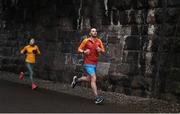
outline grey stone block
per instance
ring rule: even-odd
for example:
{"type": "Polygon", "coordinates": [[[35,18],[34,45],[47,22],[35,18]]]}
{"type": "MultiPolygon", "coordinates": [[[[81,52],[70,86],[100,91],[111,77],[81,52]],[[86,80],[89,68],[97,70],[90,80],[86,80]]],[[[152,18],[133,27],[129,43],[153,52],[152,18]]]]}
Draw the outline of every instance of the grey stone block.
{"type": "Polygon", "coordinates": [[[129,36],[125,39],[125,43],[124,50],[139,50],[140,48],[140,38],[137,36],[129,36]]]}
{"type": "Polygon", "coordinates": [[[125,63],[131,63],[129,64],[133,63],[137,64],[138,60],[138,58],[139,52],[135,52],[125,51],[123,53],[123,57],[122,62],[125,63]]]}
{"type": "Polygon", "coordinates": [[[103,77],[108,75],[109,73],[110,63],[104,62],[98,62],[97,67],[97,74],[98,76],[102,76],[103,77]]]}
{"type": "Polygon", "coordinates": [[[163,0],[148,0],[148,5],[150,8],[161,7],[162,7],[163,0]]]}
{"type": "Polygon", "coordinates": [[[180,1],[178,0],[168,0],[167,5],[170,7],[179,7],[180,5],[180,1]]]}

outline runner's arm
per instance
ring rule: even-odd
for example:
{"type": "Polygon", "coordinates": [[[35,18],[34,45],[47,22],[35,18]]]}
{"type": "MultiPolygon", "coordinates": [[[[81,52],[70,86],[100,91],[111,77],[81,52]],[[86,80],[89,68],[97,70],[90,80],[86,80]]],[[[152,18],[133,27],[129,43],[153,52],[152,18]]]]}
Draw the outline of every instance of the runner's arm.
{"type": "Polygon", "coordinates": [[[84,53],[85,49],[84,51],[85,44],[86,46],[87,39],[84,39],[80,45],[78,49],[78,52],[83,53],[84,53]]]}
{"type": "Polygon", "coordinates": [[[100,41],[100,52],[105,53],[105,49],[103,44],[101,40],[100,41]]]}
{"type": "Polygon", "coordinates": [[[37,45],[37,53],[40,54],[42,53],[40,51],[37,45]]]}
{"type": "Polygon", "coordinates": [[[27,50],[26,51],[26,47],[24,47],[20,52],[21,54],[25,54],[27,50]]]}

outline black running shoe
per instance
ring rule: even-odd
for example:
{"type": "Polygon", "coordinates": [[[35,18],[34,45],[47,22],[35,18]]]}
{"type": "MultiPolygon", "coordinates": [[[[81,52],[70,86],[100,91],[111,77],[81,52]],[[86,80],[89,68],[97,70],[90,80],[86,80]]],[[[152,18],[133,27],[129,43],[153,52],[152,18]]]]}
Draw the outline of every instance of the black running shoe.
{"type": "Polygon", "coordinates": [[[97,96],[95,99],[95,104],[99,104],[103,102],[104,100],[105,99],[101,96],[97,96]]]}
{"type": "Polygon", "coordinates": [[[74,88],[76,86],[77,82],[77,76],[75,76],[74,75],[73,80],[71,84],[71,87],[74,88]]]}

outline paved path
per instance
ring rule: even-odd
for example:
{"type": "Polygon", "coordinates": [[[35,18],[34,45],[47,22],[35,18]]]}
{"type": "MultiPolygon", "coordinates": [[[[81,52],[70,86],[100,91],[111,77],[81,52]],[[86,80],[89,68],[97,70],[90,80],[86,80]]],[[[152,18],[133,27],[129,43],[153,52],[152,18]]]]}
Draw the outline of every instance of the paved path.
{"type": "Polygon", "coordinates": [[[102,112],[106,113],[113,112],[142,112],[138,109],[134,109],[133,107],[129,106],[113,104],[106,103],[101,105],[95,105],[92,100],[86,99],[78,96],[74,96],[67,94],[62,93],[43,89],[38,89],[34,91],[32,91],[28,85],[25,85],[7,81],[0,79],[0,113],[5,113],[17,112],[15,113],[24,112],[34,112],[41,113],[46,112],[44,113],[63,112],[85,112],[89,113],[94,112],[102,112]]]}

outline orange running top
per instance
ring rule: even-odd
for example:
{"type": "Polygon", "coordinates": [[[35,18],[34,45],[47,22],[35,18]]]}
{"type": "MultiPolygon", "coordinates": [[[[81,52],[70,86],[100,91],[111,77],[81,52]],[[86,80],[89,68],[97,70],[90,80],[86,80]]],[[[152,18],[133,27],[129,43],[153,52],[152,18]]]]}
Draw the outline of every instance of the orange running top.
{"type": "Polygon", "coordinates": [[[84,50],[89,49],[90,50],[90,54],[85,54],[84,63],[85,64],[95,64],[95,66],[98,62],[99,53],[97,52],[96,48],[98,47],[102,49],[103,50],[105,50],[102,42],[101,39],[97,38],[96,37],[94,41],[90,39],[92,38],[90,37],[85,39],[84,39],[80,45],[78,49],[80,49],[84,50]]]}

